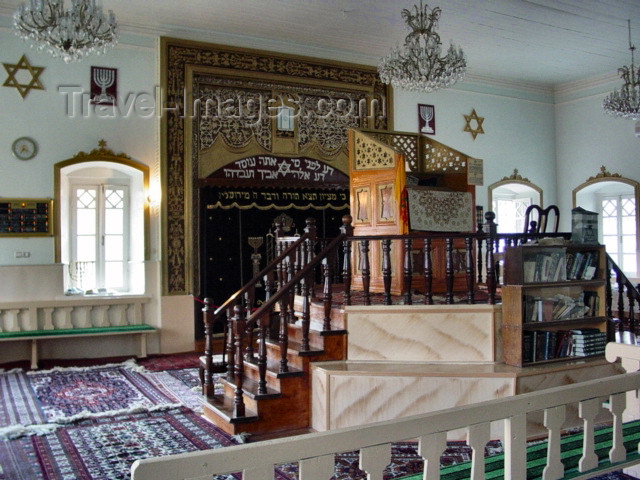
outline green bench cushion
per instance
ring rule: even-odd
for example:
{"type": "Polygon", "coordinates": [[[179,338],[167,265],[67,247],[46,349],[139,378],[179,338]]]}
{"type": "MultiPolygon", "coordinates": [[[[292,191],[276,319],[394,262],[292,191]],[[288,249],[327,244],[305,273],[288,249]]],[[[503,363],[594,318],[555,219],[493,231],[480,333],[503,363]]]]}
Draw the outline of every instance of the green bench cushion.
{"type": "Polygon", "coordinates": [[[135,332],[145,332],[156,331],[155,327],[144,324],[142,325],[129,325],[117,326],[99,327],[81,328],[65,329],[43,330],[20,331],[4,332],[0,332],[0,339],[20,338],[24,338],[48,336],[55,336],[79,334],[101,334],[135,332]]]}

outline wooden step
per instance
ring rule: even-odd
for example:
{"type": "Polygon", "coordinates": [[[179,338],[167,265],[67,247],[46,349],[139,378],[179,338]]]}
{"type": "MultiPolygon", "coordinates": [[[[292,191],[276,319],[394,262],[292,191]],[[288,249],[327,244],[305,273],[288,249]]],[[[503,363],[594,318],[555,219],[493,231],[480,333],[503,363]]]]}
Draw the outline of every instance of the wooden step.
{"type": "Polygon", "coordinates": [[[234,382],[223,379],[224,395],[212,396],[204,405],[204,415],[227,433],[236,434],[245,432],[257,435],[271,435],[286,431],[309,429],[311,422],[310,403],[310,377],[309,372],[311,362],[342,360],[346,358],[346,332],[344,328],[344,311],[340,308],[333,308],[331,314],[342,319],[336,322],[332,321],[332,331],[325,332],[314,330],[313,326],[321,330],[324,318],[324,308],[321,301],[311,304],[309,341],[310,347],[308,351],[301,351],[302,330],[300,314],[296,323],[287,325],[289,335],[287,352],[288,372],[280,373],[280,348],[277,338],[272,338],[266,342],[267,349],[266,394],[258,394],[259,369],[257,363],[257,345],[254,350],[254,361],[244,361],[243,399],[247,416],[241,419],[233,418],[233,409],[235,390],[234,382]]]}
{"type": "Polygon", "coordinates": [[[247,429],[240,427],[245,424],[255,422],[259,419],[257,413],[250,410],[245,407],[245,416],[241,417],[234,417],[233,397],[228,397],[224,395],[215,395],[208,398],[203,405],[203,410],[204,416],[226,432],[232,435],[237,434],[247,429]]]}
{"type": "MultiPolygon", "coordinates": [[[[289,370],[298,370],[305,371],[305,365],[309,364],[304,358],[320,357],[324,355],[324,350],[312,349],[303,352],[301,344],[297,341],[289,339],[287,351],[287,363],[289,370]]],[[[266,341],[267,351],[267,367],[275,371],[279,370],[281,351],[279,343],[272,341],[266,341]]]]}

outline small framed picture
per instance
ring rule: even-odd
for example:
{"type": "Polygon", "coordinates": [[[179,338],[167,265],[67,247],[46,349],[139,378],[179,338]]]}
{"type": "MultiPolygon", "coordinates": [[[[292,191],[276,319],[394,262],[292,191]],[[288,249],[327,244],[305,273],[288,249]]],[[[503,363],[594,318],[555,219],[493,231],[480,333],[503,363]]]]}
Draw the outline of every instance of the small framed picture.
{"type": "Polygon", "coordinates": [[[436,126],[435,119],[435,110],[434,105],[418,104],[418,133],[423,134],[428,134],[432,135],[436,133],[435,126],[436,126]]]}
{"type": "Polygon", "coordinates": [[[90,92],[92,104],[105,105],[115,105],[117,98],[117,68],[97,67],[91,66],[91,87],[90,92]]]}

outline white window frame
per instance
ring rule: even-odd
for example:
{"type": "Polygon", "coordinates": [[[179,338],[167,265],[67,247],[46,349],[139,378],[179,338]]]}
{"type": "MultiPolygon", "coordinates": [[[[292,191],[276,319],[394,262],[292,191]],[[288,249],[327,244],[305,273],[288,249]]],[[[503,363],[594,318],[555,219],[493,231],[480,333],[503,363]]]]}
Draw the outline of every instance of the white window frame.
{"type": "MultiPolygon", "coordinates": [[[[631,193],[627,194],[604,194],[598,195],[598,219],[600,235],[602,242],[605,233],[603,227],[604,214],[602,204],[603,200],[613,199],[617,200],[617,252],[606,251],[609,255],[623,271],[628,276],[637,277],[637,266],[635,270],[624,269],[625,263],[622,258],[626,254],[632,254],[637,255],[636,247],[636,241],[632,242],[634,249],[633,251],[624,251],[624,246],[622,228],[622,221],[621,208],[622,200],[627,199],[635,201],[635,195],[631,193]]],[[[640,233],[636,231],[634,238],[640,233]]],[[[638,257],[635,264],[638,265],[638,257]]],[[[638,206],[636,203],[635,207],[637,210],[638,206]]],[[[636,215],[633,217],[635,222],[636,215]]]]}
{"type": "MultiPolygon", "coordinates": [[[[90,289],[96,291],[103,289],[108,292],[129,292],[129,257],[130,231],[129,227],[130,205],[129,182],[116,183],[112,182],[87,184],[83,182],[76,182],[72,180],[69,198],[70,223],[69,227],[70,237],[70,262],[71,270],[76,272],[75,278],[71,277],[74,287],[84,290],[90,289]],[[94,284],[88,283],[78,276],[78,252],[77,241],[79,236],[77,230],[77,193],[78,189],[95,190],[96,194],[95,201],[96,205],[95,226],[95,250],[93,272],[94,284]],[[105,222],[106,218],[106,197],[105,192],[109,189],[123,190],[123,213],[122,236],[123,247],[122,258],[122,284],[117,286],[106,283],[106,266],[108,262],[105,239],[107,235],[105,222]]],[[[88,265],[84,265],[82,269],[86,272],[88,265]]]]}
{"type": "MultiPolygon", "coordinates": [[[[73,185],[127,185],[129,192],[129,209],[126,221],[129,240],[126,245],[128,249],[128,289],[122,288],[111,294],[145,294],[147,288],[146,284],[149,225],[149,195],[149,172],[147,167],[125,157],[113,156],[114,160],[99,159],[93,160],[66,160],[55,165],[57,183],[56,190],[56,214],[55,218],[56,242],[56,261],[64,265],[64,291],[69,292],[75,284],[72,278],[75,272],[72,263],[71,212],[70,199],[73,195],[73,185]]],[[[103,294],[111,292],[98,292],[98,294],[103,294]]],[[[73,293],[79,293],[76,289],[73,293]]]]}

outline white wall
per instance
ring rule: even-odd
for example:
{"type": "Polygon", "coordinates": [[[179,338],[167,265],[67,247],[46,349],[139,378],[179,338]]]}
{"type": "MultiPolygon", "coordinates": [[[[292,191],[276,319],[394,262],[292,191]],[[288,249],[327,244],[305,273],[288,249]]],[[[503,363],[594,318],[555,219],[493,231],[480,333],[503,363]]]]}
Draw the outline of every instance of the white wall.
{"type": "MultiPolygon", "coordinates": [[[[158,134],[158,118],[143,118],[136,114],[120,115],[116,118],[100,118],[94,115],[88,118],[82,115],[79,107],[74,116],[67,112],[67,97],[59,92],[60,87],[73,86],[86,92],[90,91],[90,66],[102,66],[118,69],[118,92],[120,96],[139,95],[145,92],[153,93],[158,82],[156,69],[157,59],[156,39],[149,37],[126,39],[106,55],[89,57],[80,62],[68,64],[47,54],[31,48],[6,28],[0,28],[0,59],[2,63],[16,64],[24,53],[31,65],[45,68],[39,78],[45,90],[30,90],[23,100],[16,88],[0,87],[0,149],[3,153],[0,165],[0,197],[54,198],[53,164],[70,158],[80,151],[88,152],[97,147],[99,139],[106,139],[108,147],[116,153],[124,152],[137,161],[149,165],[154,183],[159,181],[158,134]],[[14,140],[23,136],[33,137],[39,148],[37,156],[26,162],[12,157],[11,146],[14,140]]],[[[48,264],[54,262],[55,255],[53,238],[0,238],[0,265],[48,264]],[[14,251],[29,251],[31,257],[15,259],[14,251]]],[[[157,215],[153,221],[151,259],[159,259],[158,241],[159,221],[157,215]]],[[[19,73],[22,83],[30,81],[29,73],[22,69],[19,73]]]]}
{"type": "MultiPolygon", "coordinates": [[[[556,107],[557,182],[558,204],[562,212],[569,212],[573,208],[572,197],[572,190],[600,172],[601,166],[605,166],[608,171],[636,181],[640,181],[640,139],[634,135],[635,124],[632,120],[616,118],[606,114],[602,108],[602,101],[609,92],[620,87],[622,81],[617,81],[601,85],[595,89],[585,90],[581,96],[574,92],[573,97],[568,99],[560,99],[556,107]]],[[[561,219],[560,230],[570,230],[570,215],[563,215],[561,219]]]]}
{"type": "MultiPolygon", "coordinates": [[[[110,150],[126,153],[133,159],[150,167],[152,188],[160,184],[159,133],[159,117],[141,107],[148,107],[158,91],[158,39],[150,36],[123,35],[117,47],[104,55],[89,57],[79,62],[69,64],[33,49],[13,34],[8,17],[0,17],[0,63],[16,64],[25,53],[31,66],[45,67],[39,78],[45,90],[33,90],[23,99],[15,88],[0,87],[0,152],[0,197],[54,198],[54,164],[72,157],[80,151],[89,152],[98,146],[98,140],[105,139],[110,150]],[[83,112],[80,92],[76,94],[75,103],[70,105],[73,95],[60,93],[60,88],[90,93],[90,66],[117,68],[120,112],[95,113],[91,106],[83,112]],[[27,161],[19,161],[11,155],[11,146],[14,140],[23,136],[33,137],[40,148],[37,156],[27,161]]],[[[0,238],[0,266],[24,266],[21,274],[0,276],[0,290],[21,292],[21,298],[32,298],[27,290],[47,292],[49,297],[63,296],[62,281],[55,285],[44,285],[52,280],[39,274],[55,264],[54,237],[20,238],[0,238]],[[15,251],[30,252],[29,258],[15,258],[15,251]],[[32,279],[25,283],[24,278],[32,279]]],[[[160,207],[151,206],[150,250],[146,268],[146,294],[153,298],[145,308],[145,321],[162,329],[164,315],[161,305],[161,274],[160,207]]],[[[173,330],[171,338],[164,338],[162,346],[156,338],[151,343],[149,351],[167,353],[191,349],[193,345],[193,312],[191,296],[183,296],[187,305],[181,317],[171,310],[168,322],[173,330]],[[185,324],[183,328],[175,326],[176,318],[185,324]]],[[[122,339],[106,339],[102,341],[85,343],[80,349],[58,343],[52,351],[43,351],[44,356],[61,358],[120,355],[132,350],[122,339]]],[[[29,358],[24,345],[12,345],[0,351],[0,362],[29,358]]],[[[20,71],[17,78],[22,83],[31,81],[27,71],[20,71]]],[[[2,68],[2,83],[8,77],[2,68]]]]}

